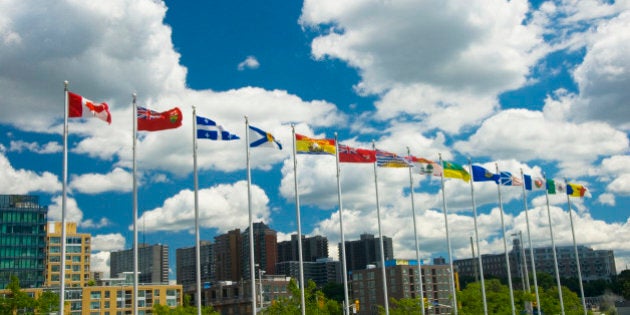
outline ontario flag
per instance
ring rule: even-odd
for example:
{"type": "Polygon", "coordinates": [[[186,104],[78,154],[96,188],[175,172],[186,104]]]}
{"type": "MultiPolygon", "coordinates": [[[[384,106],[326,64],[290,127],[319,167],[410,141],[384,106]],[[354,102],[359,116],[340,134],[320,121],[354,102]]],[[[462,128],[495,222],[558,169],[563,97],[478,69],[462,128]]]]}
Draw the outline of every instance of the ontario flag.
{"type": "Polygon", "coordinates": [[[182,111],[177,107],[171,109],[163,112],[159,112],[138,106],[137,109],[137,123],[138,121],[137,130],[140,131],[157,131],[177,128],[182,125],[182,111]]]}
{"type": "Polygon", "coordinates": [[[374,150],[363,149],[359,148],[353,148],[346,145],[339,144],[339,162],[346,163],[374,163],[376,160],[376,154],[374,150]]]}
{"type": "Polygon", "coordinates": [[[111,125],[111,115],[109,111],[109,107],[106,103],[102,103],[98,104],[79,95],[68,91],[68,118],[91,117],[95,117],[101,119],[111,125]]]}

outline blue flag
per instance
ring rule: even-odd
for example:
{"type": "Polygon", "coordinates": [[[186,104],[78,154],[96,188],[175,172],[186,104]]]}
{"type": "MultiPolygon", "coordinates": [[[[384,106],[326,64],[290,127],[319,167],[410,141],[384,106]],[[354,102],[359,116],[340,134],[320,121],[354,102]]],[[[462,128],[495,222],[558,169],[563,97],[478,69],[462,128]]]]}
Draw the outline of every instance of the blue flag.
{"type": "Polygon", "coordinates": [[[258,128],[250,125],[249,128],[249,135],[250,147],[268,147],[277,148],[282,150],[282,145],[277,141],[273,135],[258,128]]]}
{"type": "Polygon", "coordinates": [[[496,183],[500,182],[499,181],[499,175],[495,174],[480,166],[474,165],[472,165],[473,182],[474,181],[493,181],[496,183]]]}
{"type": "Polygon", "coordinates": [[[236,135],[232,134],[224,129],[221,125],[217,125],[213,120],[200,116],[196,116],[196,120],[197,128],[196,132],[199,139],[222,140],[234,140],[241,139],[236,135]]]}

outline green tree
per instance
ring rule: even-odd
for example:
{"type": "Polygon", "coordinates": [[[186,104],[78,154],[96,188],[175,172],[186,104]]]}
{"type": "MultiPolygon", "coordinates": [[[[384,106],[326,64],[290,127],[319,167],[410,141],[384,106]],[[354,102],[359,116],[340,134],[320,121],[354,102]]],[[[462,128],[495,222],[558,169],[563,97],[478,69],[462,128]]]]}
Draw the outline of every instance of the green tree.
{"type": "MultiPolygon", "coordinates": [[[[322,291],[318,290],[315,284],[312,280],[309,280],[304,290],[306,309],[305,313],[308,315],[323,315],[342,314],[342,307],[337,301],[327,298],[322,291]]],[[[289,297],[283,298],[277,301],[273,301],[271,305],[264,311],[264,314],[273,315],[292,315],[300,313],[301,301],[301,292],[295,280],[291,279],[288,286],[288,289],[291,295],[289,297]]]]}
{"type": "Polygon", "coordinates": [[[39,314],[49,314],[53,312],[57,312],[59,309],[59,303],[60,301],[59,296],[57,293],[50,291],[45,291],[36,299],[36,309],[39,314]]]}
{"type": "MultiPolygon", "coordinates": [[[[560,302],[558,296],[559,296],[557,286],[556,286],[549,289],[539,288],[540,299],[541,303],[541,310],[546,314],[559,314],[561,309],[560,302]]],[[[580,299],[577,294],[569,289],[568,287],[562,286],[562,294],[564,307],[566,315],[578,315],[583,314],[582,304],[580,299]]]]}
{"type": "MultiPolygon", "coordinates": [[[[153,313],[159,315],[197,315],[197,307],[191,305],[190,301],[191,299],[189,295],[184,295],[184,305],[179,305],[174,308],[164,305],[154,304],[153,309],[153,313]]],[[[202,306],[201,314],[206,315],[219,315],[219,313],[215,311],[212,306],[202,306]]]]}
{"type": "Polygon", "coordinates": [[[35,307],[35,300],[31,297],[25,292],[20,289],[19,280],[16,276],[12,275],[9,283],[7,286],[7,288],[10,292],[7,297],[0,298],[0,315],[13,315],[19,311],[23,313],[26,312],[31,312],[35,307]]]}
{"type": "MultiPolygon", "coordinates": [[[[486,297],[489,314],[511,314],[511,307],[509,293],[509,288],[496,279],[485,280],[486,288],[486,297]]],[[[458,301],[460,305],[460,314],[465,315],[472,315],[483,314],[483,308],[480,283],[476,282],[468,285],[465,289],[458,293],[458,301]]],[[[541,310],[546,314],[560,314],[560,305],[558,295],[557,286],[552,286],[548,288],[539,287],[539,291],[541,304],[541,310]]],[[[562,287],[564,307],[565,306],[565,315],[578,315],[583,314],[582,305],[580,300],[576,293],[570,290],[566,287],[562,287]]],[[[533,294],[519,290],[514,290],[514,301],[517,312],[523,310],[526,302],[535,302],[535,297],[533,294]]]]}
{"type": "MultiPolygon", "coordinates": [[[[403,298],[398,300],[394,298],[390,298],[390,314],[393,315],[421,314],[421,302],[419,298],[403,298]]],[[[379,306],[379,313],[383,314],[385,313],[383,308],[379,306]]]]}

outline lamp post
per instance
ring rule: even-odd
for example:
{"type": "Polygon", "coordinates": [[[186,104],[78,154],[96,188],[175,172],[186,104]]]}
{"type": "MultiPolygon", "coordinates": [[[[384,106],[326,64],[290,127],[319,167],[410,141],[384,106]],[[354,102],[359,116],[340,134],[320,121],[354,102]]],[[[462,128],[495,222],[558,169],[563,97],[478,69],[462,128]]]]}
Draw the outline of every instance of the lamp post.
{"type": "Polygon", "coordinates": [[[258,269],[259,279],[259,286],[260,310],[262,310],[264,304],[263,297],[262,277],[262,276],[265,272],[264,270],[260,269],[258,269]]]}

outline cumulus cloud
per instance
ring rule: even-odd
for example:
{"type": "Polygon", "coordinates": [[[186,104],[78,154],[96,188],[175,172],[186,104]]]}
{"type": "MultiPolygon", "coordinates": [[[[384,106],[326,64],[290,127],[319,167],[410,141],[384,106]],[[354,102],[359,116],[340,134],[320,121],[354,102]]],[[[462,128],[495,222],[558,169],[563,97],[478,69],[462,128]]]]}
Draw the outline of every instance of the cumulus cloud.
{"type": "Polygon", "coordinates": [[[597,27],[586,46],[586,54],[582,63],[577,67],[573,73],[575,80],[579,87],[580,94],[571,111],[571,115],[581,120],[598,120],[607,122],[626,130],[630,129],[630,107],[620,105],[627,104],[630,94],[626,88],[630,83],[630,70],[627,66],[630,62],[630,11],[625,11],[612,19],[601,22],[597,27]]]}
{"type": "Polygon", "coordinates": [[[97,272],[102,272],[105,278],[110,277],[110,253],[113,251],[117,251],[125,249],[125,238],[119,233],[111,233],[109,234],[99,234],[92,236],[91,243],[92,254],[91,255],[91,270],[97,272]]]}
{"type": "MultiPolygon", "coordinates": [[[[75,199],[71,197],[66,197],[66,213],[65,217],[67,222],[74,222],[83,228],[101,228],[110,225],[110,221],[106,218],[102,218],[96,222],[91,219],[83,220],[84,215],[82,210],[79,207],[75,199]]],[[[62,195],[53,197],[49,206],[48,217],[48,221],[62,221],[62,195]]]]}
{"type": "Polygon", "coordinates": [[[424,125],[427,131],[436,128],[451,133],[459,133],[467,126],[474,126],[498,108],[496,97],[499,92],[520,87],[526,83],[531,68],[549,49],[542,38],[543,30],[538,20],[530,21],[527,17],[529,7],[526,1],[495,2],[477,1],[462,3],[456,1],[402,2],[380,2],[358,1],[341,6],[334,1],[305,1],[300,19],[302,25],[316,30],[319,34],[311,43],[312,55],[319,60],[330,58],[339,59],[358,69],[362,79],[355,88],[361,93],[383,95],[376,103],[376,118],[384,120],[402,116],[424,125]]]}
{"type": "Polygon", "coordinates": [[[595,122],[574,123],[550,120],[541,112],[522,109],[511,109],[502,111],[487,119],[468,140],[456,142],[454,147],[464,153],[476,156],[488,156],[495,159],[518,157],[525,162],[538,159],[558,162],[563,174],[574,176],[586,175],[590,165],[602,156],[621,154],[627,151],[629,147],[629,142],[626,134],[613,128],[607,124],[595,122]]]}
{"type": "Polygon", "coordinates": [[[36,142],[27,142],[19,140],[15,141],[11,141],[10,146],[8,150],[10,152],[17,152],[28,151],[41,154],[48,154],[62,152],[63,148],[58,142],[51,141],[42,145],[36,142]]]}
{"type": "Polygon", "coordinates": [[[0,183],[0,190],[5,194],[26,194],[36,192],[56,193],[60,191],[62,185],[57,176],[49,172],[42,172],[41,174],[28,170],[14,168],[8,158],[4,154],[3,150],[0,150],[0,176],[3,180],[0,183]]]}
{"type": "Polygon", "coordinates": [[[116,0],[105,3],[61,2],[49,3],[45,1],[33,0],[29,1],[5,1],[0,6],[0,18],[3,22],[3,34],[11,34],[0,46],[0,65],[3,69],[0,79],[0,89],[8,93],[4,94],[2,122],[17,126],[22,129],[48,132],[50,125],[61,118],[60,107],[50,106],[52,100],[58,100],[59,105],[63,103],[62,92],[64,79],[70,81],[70,89],[94,100],[107,101],[114,110],[129,106],[131,92],[135,91],[140,95],[157,95],[183,89],[187,70],[178,64],[179,56],[173,48],[170,28],[162,23],[167,9],[163,3],[149,0],[135,1],[116,0]],[[23,106],[28,106],[30,115],[22,115],[23,106]],[[138,75],[138,73],[151,73],[151,75],[138,75]]]}
{"type": "Polygon", "coordinates": [[[129,192],[132,188],[132,174],[121,168],[116,168],[107,174],[90,174],[76,175],[72,176],[69,186],[74,191],[89,194],[98,194],[104,192],[129,192]]]}
{"type": "Polygon", "coordinates": [[[239,71],[242,71],[246,69],[255,69],[259,68],[260,64],[256,57],[254,56],[248,56],[245,60],[239,63],[237,67],[239,71]]]}
{"type": "MultiPolygon", "coordinates": [[[[203,228],[215,228],[221,233],[244,226],[248,226],[248,209],[247,184],[244,180],[231,184],[222,184],[207,188],[198,190],[199,202],[199,225],[203,228]]],[[[188,231],[193,232],[192,228],[195,226],[194,197],[194,192],[189,190],[183,190],[173,196],[166,199],[161,207],[145,211],[138,220],[143,222],[143,228],[148,232],[171,231],[188,231]]],[[[260,187],[252,184],[252,202],[251,206],[253,213],[254,221],[263,221],[268,223],[270,219],[270,211],[268,207],[269,199],[260,187]]]]}

